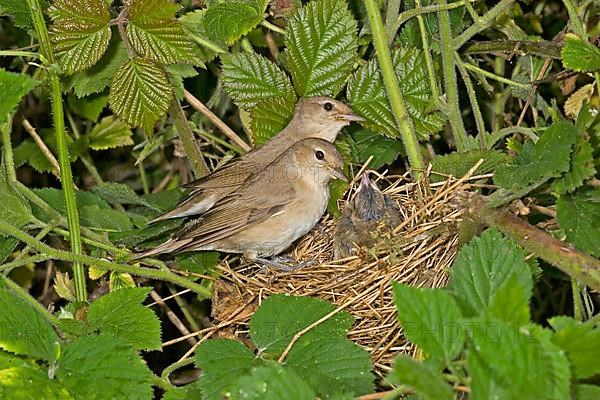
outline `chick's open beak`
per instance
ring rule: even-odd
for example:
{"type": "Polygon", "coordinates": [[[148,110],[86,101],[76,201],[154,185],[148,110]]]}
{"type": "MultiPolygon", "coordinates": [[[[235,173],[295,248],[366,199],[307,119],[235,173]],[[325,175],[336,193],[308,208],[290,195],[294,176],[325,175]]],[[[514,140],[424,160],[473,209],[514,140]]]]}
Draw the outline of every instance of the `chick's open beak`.
{"type": "Polygon", "coordinates": [[[330,167],[328,168],[332,176],[345,182],[348,182],[348,180],[344,173],[342,169],[338,167],[330,167]]]}

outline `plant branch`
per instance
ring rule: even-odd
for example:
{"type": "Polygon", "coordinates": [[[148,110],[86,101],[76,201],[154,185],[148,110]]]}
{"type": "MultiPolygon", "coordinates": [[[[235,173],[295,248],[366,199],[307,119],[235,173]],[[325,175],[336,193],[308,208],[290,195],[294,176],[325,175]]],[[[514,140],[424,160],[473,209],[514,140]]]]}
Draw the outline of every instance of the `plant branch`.
{"type": "Polygon", "coordinates": [[[510,7],[511,7],[515,0],[501,0],[483,16],[473,22],[474,23],[453,40],[452,47],[456,50],[460,49],[463,45],[475,35],[491,26],[494,22],[496,18],[510,7]]]}
{"type": "Polygon", "coordinates": [[[52,165],[53,169],[52,173],[60,180],[61,179],[60,170],[60,166],[58,162],[55,157],[39,135],[35,129],[26,118],[24,118],[22,124],[25,129],[29,134],[37,145],[45,157],[50,163],[52,165]]]}
{"type": "Polygon", "coordinates": [[[542,41],[538,42],[511,40],[504,40],[500,41],[487,41],[477,42],[470,45],[464,50],[463,54],[482,54],[498,52],[519,52],[523,54],[529,54],[557,59],[561,59],[561,46],[552,41],[542,41]]]}
{"type": "Polygon", "coordinates": [[[495,226],[507,236],[538,257],[555,266],[562,271],[582,283],[597,291],[600,291],[600,261],[578,250],[566,243],[554,238],[545,232],[529,224],[506,210],[499,208],[491,208],[486,197],[473,193],[465,193],[466,197],[464,207],[466,215],[475,221],[488,226],[495,226]]]}
{"type": "MultiPolygon", "coordinates": [[[[54,65],[48,65],[48,77],[50,84],[51,105],[55,132],[57,140],[58,155],[60,167],[61,183],[64,193],[68,224],[71,235],[71,251],[74,257],[82,254],[78,209],[76,204],[74,187],[67,143],[67,136],[65,128],[63,107],[60,82],[57,71],[54,65]]],[[[41,54],[52,64],[56,62],[55,57],[42,11],[38,0],[27,0],[30,8],[34,26],[40,45],[41,54]]],[[[81,262],[73,260],[73,274],[77,301],[85,301],[87,297],[85,273],[81,262]]]]}
{"type": "Polygon", "coordinates": [[[25,301],[37,311],[51,324],[56,327],[59,325],[58,318],[53,315],[37,301],[26,292],[23,288],[13,281],[6,276],[0,275],[0,280],[13,292],[19,297],[25,301]]]}
{"type": "Polygon", "coordinates": [[[4,152],[4,158],[6,167],[6,171],[8,179],[12,183],[16,182],[16,174],[10,134],[12,122],[12,120],[10,119],[4,123],[0,125],[0,130],[2,134],[2,140],[4,152]]]}
{"type": "Polygon", "coordinates": [[[265,19],[261,23],[262,26],[274,32],[284,35],[286,34],[286,30],[272,23],[265,19]]]}
{"type": "Polygon", "coordinates": [[[412,119],[408,113],[393,65],[391,56],[380,12],[374,0],[365,0],[365,3],[372,31],[374,43],[386,90],[393,110],[396,123],[401,135],[408,157],[414,180],[420,180],[424,175],[424,162],[420,150],[418,141],[412,119]]]}
{"type": "Polygon", "coordinates": [[[577,7],[573,0],[563,0],[564,5],[567,10],[569,17],[569,25],[571,25],[575,33],[583,40],[587,42],[588,38],[585,28],[577,12],[577,7]]]}
{"type": "MultiPolygon", "coordinates": [[[[440,102],[440,95],[438,91],[437,81],[431,52],[423,15],[417,15],[417,17],[425,59],[427,68],[430,87],[432,95],[436,102],[440,102]]],[[[415,5],[417,10],[421,9],[421,0],[415,0],[415,5]]],[[[451,3],[453,4],[459,4],[458,3],[451,3]]]]}
{"type": "Polygon", "coordinates": [[[462,63],[463,67],[468,70],[478,73],[489,78],[505,84],[527,90],[531,90],[531,84],[528,84],[515,81],[509,79],[495,74],[469,63],[462,63]]]}
{"type": "Polygon", "coordinates": [[[172,102],[169,111],[171,117],[177,130],[186,154],[192,165],[192,168],[197,179],[210,173],[210,171],[197,144],[193,133],[185,116],[185,114],[177,98],[175,97],[172,102]]]}
{"type": "Polygon", "coordinates": [[[459,54],[455,52],[455,61],[462,78],[464,84],[467,90],[467,95],[468,95],[476,124],[480,141],[480,148],[484,149],[491,148],[489,147],[486,139],[488,135],[485,128],[485,125],[474,87],[472,82],[463,62],[460,58],[459,54]]]}

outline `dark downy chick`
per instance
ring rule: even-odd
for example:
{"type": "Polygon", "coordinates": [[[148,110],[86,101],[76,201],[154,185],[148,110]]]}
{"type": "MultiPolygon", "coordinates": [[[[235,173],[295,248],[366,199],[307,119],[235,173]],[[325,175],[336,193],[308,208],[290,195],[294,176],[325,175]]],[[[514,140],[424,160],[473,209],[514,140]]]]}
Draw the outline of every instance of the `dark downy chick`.
{"type": "Polygon", "coordinates": [[[392,229],[401,223],[400,215],[391,198],[381,192],[377,186],[369,177],[369,173],[365,171],[358,191],[352,200],[345,208],[342,215],[337,222],[334,232],[333,247],[335,259],[350,257],[356,253],[356,247],[372,247],[376,242],[377,233],[380,226],[392,229]]]}

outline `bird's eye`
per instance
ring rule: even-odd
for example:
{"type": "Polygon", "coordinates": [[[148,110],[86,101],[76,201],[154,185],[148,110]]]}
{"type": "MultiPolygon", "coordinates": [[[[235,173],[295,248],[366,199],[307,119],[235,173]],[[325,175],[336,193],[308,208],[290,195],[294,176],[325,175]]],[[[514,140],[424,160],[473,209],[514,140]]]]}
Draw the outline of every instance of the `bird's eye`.
{"type": "Polygon", "coordinates": [[[323,104],[323,108],[327,111],[331,111],[333,108],[334,107],[332,103],[330,102],[326,102],[323,104]]]}
{"type": "Polygon", "coordinates": [[[321,150],[317,150],[315,153],[315,156],[317,160],[323,160],[324,158],[324,154],[321,150]]]}

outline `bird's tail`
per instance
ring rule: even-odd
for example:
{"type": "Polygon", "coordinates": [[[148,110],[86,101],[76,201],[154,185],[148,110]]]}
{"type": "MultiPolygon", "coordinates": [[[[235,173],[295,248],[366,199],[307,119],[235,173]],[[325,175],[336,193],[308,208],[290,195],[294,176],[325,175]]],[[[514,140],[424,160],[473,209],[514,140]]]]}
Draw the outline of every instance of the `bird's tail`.
{"type": "Polygon", "coordinates": [[[170,253],[174,253],[190,243],[192,239],[170,239],[157,247],[153,249],[148,250],[144,252],[135,254],[129,261],[136,261],[140,260],[144,258],[152,257],[159,254],[170,253]]]}
{"type": "Polygon", "coordinates": [[[196,194],[192,193],[192,194],[172,210],[166,212],[149,221],[149,224],[168,219],[185,217],[193,215],[200,215],[206,212],[214,205],[215,201],[212,196],[205,196],[202,194],[196,194]]]}

